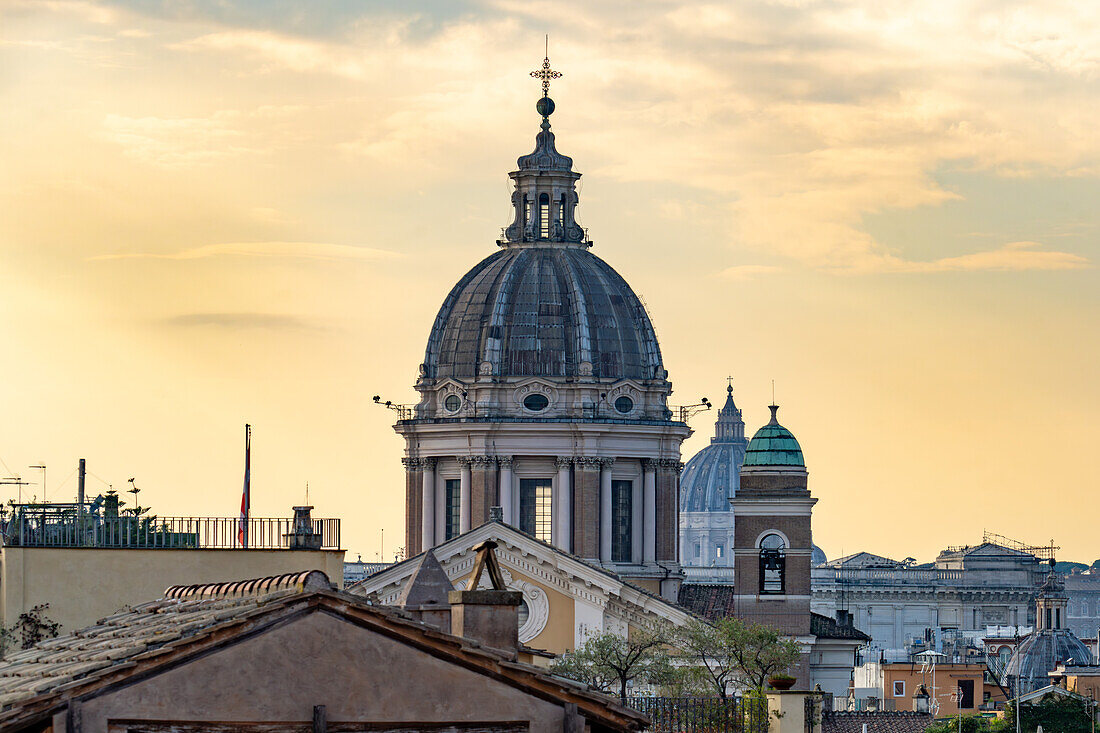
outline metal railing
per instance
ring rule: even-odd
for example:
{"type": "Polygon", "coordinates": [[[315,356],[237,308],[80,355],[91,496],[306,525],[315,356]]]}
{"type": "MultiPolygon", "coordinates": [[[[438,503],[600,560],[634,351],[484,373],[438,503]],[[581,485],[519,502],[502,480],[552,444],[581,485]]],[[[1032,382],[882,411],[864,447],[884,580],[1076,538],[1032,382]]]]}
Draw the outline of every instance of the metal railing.
{"type": "MultiPolygon", "coordinates": [[[[71,516],[44,518],[30,514],[19,515],[4,522],[2,538],[4,546],[69,548],[74,547],[164,549],[240,549],[239,533],[240,519],[232,517],[132,517],[71,516]]],[[[312,541],[303,543],[301,534],[295,534],[294,520],[290,518],[250,518],[247,522],[247,549],[283,549],[309,547],[320,549],[340,549],[340,519],[311,519],[312,541]]]]}
{"type": "Polygon", "coordinates": [[[647,715],[652,720],[647,730],[656,733],[765,733],[768,729],[768,715],[766,699],[759,698],[730,697],[726,699],[703,697],[632,697],[627,699],[628,706],[647,715]]]}

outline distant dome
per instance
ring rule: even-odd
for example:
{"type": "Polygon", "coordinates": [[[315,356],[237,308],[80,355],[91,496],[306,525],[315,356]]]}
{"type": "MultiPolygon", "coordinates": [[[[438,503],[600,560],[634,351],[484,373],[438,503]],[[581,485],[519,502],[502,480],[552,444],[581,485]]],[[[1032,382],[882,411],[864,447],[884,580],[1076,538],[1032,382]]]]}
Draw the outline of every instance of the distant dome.
{"type": "Polygon", "coordinates": [[[778,423],[776,414],[779,406],[771,405],[772,414],[771,421],[756,432],[746,450],[743,466],[781,466],[804,467],[805,463],[800,445],[791,432],[778,423]]]}
{"type": "Polygon", "coordinates": [[[436,318],[427,345],[423,375],[432,378],[471,378],[483,373],[505,377],[560,377],[589,376],[600,379],[651,379],[663,377],[659,344],[646,310],[625,280],[610,266],[583,247],[511,246],[484,259],[460,280],[447,297],[436,318]]]}
{"type": "Polygon", "coordinates": [[[719,412],[715,427],[715,434],[710,444],[694,455],[686,464],[681,476],[680,487],[680,512],[725,512],[731,510],[730,500],[736,493],[739,483],[741,465],[745,452],[744,424],[741,411],[736,407],[732,395],[732,386],[728,386],[726,402],[719,412]]]}
{"type": "Polygon", "coordinates": [[[1092,655],[1086,645],[1067,629],[1042,629],[1031,634],[1022,640],[1013,653],[1004,671],[1005,682],[1018,680],[1021,693],[1041,688],[1050,684],[1048,673],[1054,671],[1058,664],[1073,660],[1074,664],[1085,665],[1090,664],[1092,655]]]}
{"type": "Polygon", "coordinates": [[[826,555],[822,549],[816,545],[812,545],[811,562],[811,567],[816,567],[824,564],[828,561],[826,555]]]}

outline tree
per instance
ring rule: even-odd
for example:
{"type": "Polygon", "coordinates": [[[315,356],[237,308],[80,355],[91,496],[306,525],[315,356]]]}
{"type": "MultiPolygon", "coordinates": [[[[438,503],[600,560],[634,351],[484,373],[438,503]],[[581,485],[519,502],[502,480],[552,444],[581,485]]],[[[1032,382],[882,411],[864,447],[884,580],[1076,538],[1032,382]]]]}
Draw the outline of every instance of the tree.
{"type": "MultiPolygon", "coordinates": [[[[1071,696],[1048,693],[1037,701],[1025,703],[1020,707],[1020,728],[1024,731],[1036,731],[1040,724],[1044,731],[1054,731],[1058,733],[1088,733],[1092,730],[1091,709],[1089,702],[1071,696]]],[[[1008,703],[1005,718],[1009,730],[1015,731],[1016,704],[1008,703]]]]}
{"type": "Polygon", "coordinates": [[[60,623],[51,621],[44,613],[49,607],[49,603],[37,605],[20,614],[16,622],[10,627],[0,629],[0,658],[4,655],[11,646],[18,644],[20,649],[29,649],[39,642],[49,638],[54,638],[59,635],[60,623]]]}
{"type": "Polygon", "coordinates": [[[694,620],[677,630],[675,643],[683,656],[691,660],[695,670],[713,686],[721,698],[725,699],[727,687],[732,683],[755,689],[762,689],[770,676],[786,672],[797,662],[801,654],[801,647],[795,640],[782,637],[776,630],[766,626],[746,623],[737,618],[724,618],[714,622],[694,620]]]}
{"type": "Polygon", "coordinates": [[[590,636],[576,651],[566,653],[557,659],[551,668],[553,673],[581,682],[601,691],[611,693],[617,690],[621,701],[626,702],[628,683],[636,679],[657,685],[674,679],[676,672],[670,660],[667,647],[669,636],[668,630],[662,626],[652,629],[631,631],[627,638],[611,632],[590,636]]]}

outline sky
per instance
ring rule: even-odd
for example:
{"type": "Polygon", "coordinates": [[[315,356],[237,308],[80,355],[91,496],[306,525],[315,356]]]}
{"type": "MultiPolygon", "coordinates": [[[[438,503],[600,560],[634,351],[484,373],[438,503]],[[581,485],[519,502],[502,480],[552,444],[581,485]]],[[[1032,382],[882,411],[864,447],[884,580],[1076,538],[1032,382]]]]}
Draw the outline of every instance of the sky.
{"type": "MultiPolygon", "coordinates": [[[[1062,559],[1090,562],[1100,556],[1096,530],[1096,446],[1100,441],[1100,134],[1100,4],[1053,0],[748,0],[732,3],[629,1],[344,2],[0,0],[0,471],[37,482],[23,490],[46,497],[71,500],[78,457],[88,459],[90,490],[141,488],[140,502],[160,515],[235,516],[239,508],[245,422],[253,424],[253,516],[285,516],[308,496],[317,516],[340,516],[349,559],[390,559],[403,542],[402,442],[373,395],[408,404],[432,320],[449,288],[494,247],[510,216],[508,171],[533,147],[544,35],[549,34],[557,144],[583,174],[578,215],[601,256],[621,273],[648,304],[678,404],[722,399],[730,375],[750,432],[766,422],[773,384],[781,419],[802,443],[815,497],[814,540],[832,558],[859,551],[928,561],[946,546],[979,543],[985,530],[1037,544],[1055,541],[1062,559]]],[[[710,440],[715,414],[696,415],[684,460],[710,440]]]]}

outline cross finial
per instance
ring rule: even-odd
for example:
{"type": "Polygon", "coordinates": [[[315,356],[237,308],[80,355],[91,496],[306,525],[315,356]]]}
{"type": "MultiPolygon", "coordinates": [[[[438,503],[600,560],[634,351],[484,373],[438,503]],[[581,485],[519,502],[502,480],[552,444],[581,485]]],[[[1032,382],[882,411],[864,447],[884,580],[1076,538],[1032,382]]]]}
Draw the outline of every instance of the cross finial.
{"type": "Polygon", "coordinates": [[[547,98],[551,79],[561,78],[562,73],[551,69],[550,63],[548,57],[548,36],[547,38],[547,46],[546,55],[540,69],[529,73],[532,77],[540,79],[542,84],[543,96],[547,98]]]}
{"type": "Polygon", "coordinates": [[[733,377],[728,375],[727,379],[728,385],[727,391],[731,393],[732,393],[732,383],[733,377]]]}

